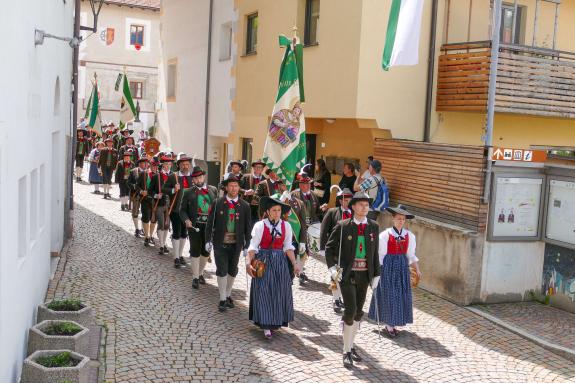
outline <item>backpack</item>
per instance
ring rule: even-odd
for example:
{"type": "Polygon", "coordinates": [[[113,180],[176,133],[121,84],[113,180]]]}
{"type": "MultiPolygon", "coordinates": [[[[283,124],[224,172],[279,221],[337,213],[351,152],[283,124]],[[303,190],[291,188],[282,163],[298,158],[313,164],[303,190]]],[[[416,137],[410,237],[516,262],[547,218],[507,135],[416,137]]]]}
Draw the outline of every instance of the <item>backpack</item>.
{"type": "Polygon", "coordinates": [[[373,211],[384,212],[389,205],[389,189],[384,180],[380,180],[376,177],[377,189],[377,193],[376,197],[373,202],[372,207],[373,211]]]}

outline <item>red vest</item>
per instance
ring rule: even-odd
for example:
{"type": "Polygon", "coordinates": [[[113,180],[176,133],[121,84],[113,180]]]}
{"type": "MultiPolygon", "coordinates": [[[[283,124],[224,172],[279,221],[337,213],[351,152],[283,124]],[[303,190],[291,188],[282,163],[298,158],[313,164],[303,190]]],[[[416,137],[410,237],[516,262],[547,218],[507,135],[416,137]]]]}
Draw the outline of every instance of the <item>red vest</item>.
{"type": "Polygon", "coordinates": [[[260,248],[270,250],[268,249],[279,250],[283,250],[283,245],[285,238],[285,221],[282,220],[281,225],[281,236],[276,238],[272,240],[271,232],[267,225],[264,224],[264,230],[260,244],[260,248]]]}
{"type": "Polygon", "coordinates": [[[406,255],[409,244],[409,237],[407,232],[404,237],[406,238],[401,241],[399,240],[390,233],[387,246],[387,255],[406,255]]]}

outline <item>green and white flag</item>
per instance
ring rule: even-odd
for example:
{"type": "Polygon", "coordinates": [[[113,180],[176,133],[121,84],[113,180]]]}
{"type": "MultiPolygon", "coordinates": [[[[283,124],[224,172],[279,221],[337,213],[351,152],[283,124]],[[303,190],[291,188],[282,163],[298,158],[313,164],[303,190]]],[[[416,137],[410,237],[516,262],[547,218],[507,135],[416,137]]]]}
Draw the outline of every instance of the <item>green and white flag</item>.
{"type": "Polygon", "coordinates": [[[123,77],[121,106],[120,119],[120,123],[123,124],[136,118],[136,109],[131,93],[128,79],[126,74],[124,74],[123,77]]]}
{"type": "Polygon", "coordinates": [[[99,116],[99,94],[98,90],[97,79],[95,78],[93,85],[93,89],[89,101],[87,111],[87,115],[89,112],[89,120],[88,125],[94,130],[100,134],[102,133],[101,128],[101,120],[99,116]]]}
{"type": "Polygon", "coordinates": [[[86,106],[86,111],[84,117],[87,121],[89,118],[91,109],[91,105],[93,93],[93,91],[92,91],[89,98],[88,102],[86,106]]]}
{"type": "Polygon", "coordinates": [[[392,0],[391,8],[388,23],[383,56],[383,69],[387,71],[393,66],[410,65],[414,65],[418,64],[418,55],[421,24],[424,0],[392,0]]]}
{"type": "Polygon", "coordinates": [[[295,44],[285,36],[280,36],[279,43],[286,49],[280,69],[278,92],[273,110],[263,154],[263,161],[275,172],[288,188],[289,190],[298,171],[305,163],[306,153],[305,120],[301,103],[305,101],[303,89],[303,53],[302,45],[297,42],[295,44]]]}

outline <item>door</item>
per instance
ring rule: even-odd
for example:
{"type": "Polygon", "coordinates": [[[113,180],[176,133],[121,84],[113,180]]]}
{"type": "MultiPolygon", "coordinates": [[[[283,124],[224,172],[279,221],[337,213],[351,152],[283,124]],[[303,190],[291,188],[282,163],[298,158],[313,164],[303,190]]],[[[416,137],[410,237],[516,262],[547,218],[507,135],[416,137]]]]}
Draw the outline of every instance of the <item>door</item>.
{"type": "Polygon", "coordinates": [[[314,176],[316,156],[316,148],[317,134],[306,134],[306,162],[313,165],[307,169],[308,174],[312,177],[314,176]]]}

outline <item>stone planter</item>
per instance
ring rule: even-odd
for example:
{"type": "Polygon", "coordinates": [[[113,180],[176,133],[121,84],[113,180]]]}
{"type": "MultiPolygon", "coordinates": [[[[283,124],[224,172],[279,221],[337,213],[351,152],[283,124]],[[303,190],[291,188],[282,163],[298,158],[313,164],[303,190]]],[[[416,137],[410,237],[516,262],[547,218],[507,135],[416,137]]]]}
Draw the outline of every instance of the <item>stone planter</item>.
{"type": "Polygon", "coordinates": [[[84,355],[88,354],[89,348],[89,329],[77,323],[71,322],[83,329],[79,332],[77,334],[68,336],[60,335],[47,335],[44,331],[47,327],[53,324],[63,323],[72,321],[58,321],[46,320],[36,325],[29,330],[28,347],[28,354],[31,354],[39,350],[59,350],[61,349],[74,351],[84,355]]]}
{"type": "Polygon", "coordinates": [[[48,302],[38,306],[37,323],[47,320],[59,320],[70,321],[75,322],[85,327],[89,327],[94,324],[94,321],[92,309],[90,306],[84,304],[84,307],[78,311],[57,311],[47,308],[46,306],[48,302]]]}
{"type": "Polygon", "coordinates": [[[71,352],[71,356],[76,360],[80,360],[79,364],[73,367],[63,367],[47,368],[35,362],[40,357],[51,356],[68,350],[49,350],[47,351],[37,351],[28,357],[24,362],[22,373],[21,383],[57,383],[67,381],[75,383],[88,383],[89,379],[89,368],[88,366],[89,358],[75,352],[71,352]]]}

